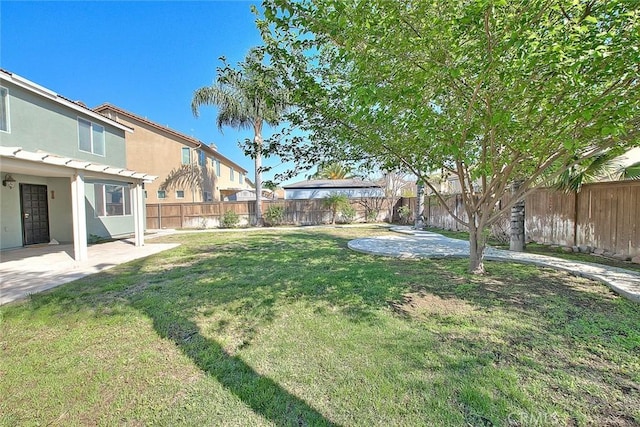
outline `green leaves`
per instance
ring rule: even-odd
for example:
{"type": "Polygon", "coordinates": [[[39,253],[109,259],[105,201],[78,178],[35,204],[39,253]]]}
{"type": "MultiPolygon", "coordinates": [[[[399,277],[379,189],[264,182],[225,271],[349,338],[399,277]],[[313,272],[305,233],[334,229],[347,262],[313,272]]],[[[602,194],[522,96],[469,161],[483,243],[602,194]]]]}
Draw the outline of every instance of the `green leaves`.
{"type": "Polygon", "coordinates": [[[550,177],[559,176],[575,156],[591,157],[610,148],[638,145],[640,122],[640,53],[640,29],[638,9],[632,2],[620,0],[601,2],[532,0],[527,2],[488,0],[465,2],[430,0],[345,2],[336,0],[300,1],[272,0],[262,3],[274,17],[291,12],[291,19],[271,20],[280,33],[272,30],[266,49],[289,74],[297,107],[290,118],[308,137],[307,143],[314,156],[364,157],[384,165],[407,168],[423,179],[440,170],[452,171],[470,188],[464,196],[468,216],[492,222],[494,202],[506,194],[509,180],[524,179],[525,190],[550,177]],[[296,56],[295,40],[312,40],[305,53],[296,56]]]}

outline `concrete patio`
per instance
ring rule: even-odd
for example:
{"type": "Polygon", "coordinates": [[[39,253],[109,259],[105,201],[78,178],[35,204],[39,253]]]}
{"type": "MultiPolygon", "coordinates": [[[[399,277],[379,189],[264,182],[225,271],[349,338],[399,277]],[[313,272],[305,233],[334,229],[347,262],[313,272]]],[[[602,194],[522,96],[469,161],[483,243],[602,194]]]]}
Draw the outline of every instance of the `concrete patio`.
{"type": "Polygon", "coordinates": [[[178,246],[178,244],[165,244],[147,243],[143,246],[136,247],[132,239],[126,239],[88,246],[88,261],[80,262],[73,261],[73,244],[55,245],[39,245],[0,252],[0,305],[25,298],[30,294],[43,291],[113,267],[119,264],[152,255],[178,246]]]}

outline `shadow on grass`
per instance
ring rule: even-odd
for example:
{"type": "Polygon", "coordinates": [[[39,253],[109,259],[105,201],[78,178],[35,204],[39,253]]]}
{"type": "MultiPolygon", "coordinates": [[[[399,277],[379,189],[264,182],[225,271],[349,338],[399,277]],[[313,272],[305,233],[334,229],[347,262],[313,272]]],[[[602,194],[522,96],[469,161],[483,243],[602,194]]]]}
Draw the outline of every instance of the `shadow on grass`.
{"type": "MultiPolygon", "coordinates": [[[[496,263],[487,263],[494,275],[478,278],[467,275],[467,260],[395,260],[360,254],[346,249],[348,239],[336,234],[294,232],[283,234],[199,236],[187,239],[181,248],[122,266],[61,289],[41,301],[52,304],[55,298],[61,307],[110,307],[119,303],[136,309],[148,316],[161,337],[172,340],[203,372],[213,377],[256,412],[278,425],[335,425],[304,400],[290,393],[274,381],[262,375],[215,339],[209,338],[211,330],[226,334],[229,326],[216,317],[223,311],[239,331],[243,347],[250,345],[255,334],[270,325],[288,303],[304,303],[320,311],[329,307],[354,322],[376,323],[380,311],[390,306],[401,310],[408,291],[436,295],[442,300],[463,301],[477,311],[487,314],[479,319],[490,321],[492,310],[504,310],[519,321],[511,327],[495,324],[505,344],[483,343],[483,337],[465,333],[456,340],[460,330],[454,322],[466,321],[464,314],[429,314],[440,341],[449,344],[440,350],[444,368],[450,375],[459,374],[477,366],[524,365],[527,361],[510,359],[510,348],[516,348],[527,354],[531,335],[539,342],[548,340],[550,345],[562,341],[565,349],[594,340],[612,348],[619,342],[633,347],[637,329],[631,323],[640,318],[638,309],[620,301],[603,287],[598,291],[563,283],[567,276],[530,266],[496,263]],[[470,352],[470,358],[446,361],[448,350],[454,348],[461,354],[470,352]],[[594,329],[589,326],[595,316],[618,323],[610,326],[603,321],[594,329]],[[210,322],[204,327],[199,320],[208,316],[210,322]],[[593,338],[592,329],[599,335],[593,338]]],[[[389,351],[402,354],[420,370],[426,348],[395,341],[389,351]]],[[[603,374],[609,367],[602,363],[587,367],[603,374]]],[[[562,364],[568,368],[575,362],[566,354],[562,364]]],[[[537,372],[552,369],[557,372],[558,368],[546,363],[537,372]]],[[[623,385],[633,381],[629,376],[620,376],[623,385]]],[[[584,370],[572,369],[573,374],[582,374],[584,370]]]]}
{"type": "MultiPolygon", "coordinates": [[[[256,413],[272,421],[277,425],[288,425],[303,426],[307,425],[330,426],[339,426],[326,418],[308,403],[285,390],[273,380],[258,373],[238,356],[228,354],[220,344],[214,340],[204,337],[196,324],[188,319],[179,315],[174,311],[159,310],[156,304],[144,304],[139,308],[153,320],[154,327],[160,336],[171,340],[205,373],[212,376],[221,384],[240,399],[256,413]]],[[[134,307],[141,304],[133,303],[134,307]]]]}

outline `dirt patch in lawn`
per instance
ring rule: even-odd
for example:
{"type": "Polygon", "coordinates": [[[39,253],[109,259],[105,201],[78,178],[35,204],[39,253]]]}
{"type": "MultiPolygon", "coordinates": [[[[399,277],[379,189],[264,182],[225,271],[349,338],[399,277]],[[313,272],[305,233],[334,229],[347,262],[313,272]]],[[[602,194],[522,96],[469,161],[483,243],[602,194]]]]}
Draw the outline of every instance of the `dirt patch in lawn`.
{"type": "Polygon", "coordinates": [[[393,302],[390,304],[394,312],[404,317],[419,318],[423,318],[430,315],[455,315],[471,313],[474,309],[471,305],[463,300],[454,297],[448,298],[443,298],[439,296],[422,291],[411,292],[404,295],[401,301],[393,302]]]}

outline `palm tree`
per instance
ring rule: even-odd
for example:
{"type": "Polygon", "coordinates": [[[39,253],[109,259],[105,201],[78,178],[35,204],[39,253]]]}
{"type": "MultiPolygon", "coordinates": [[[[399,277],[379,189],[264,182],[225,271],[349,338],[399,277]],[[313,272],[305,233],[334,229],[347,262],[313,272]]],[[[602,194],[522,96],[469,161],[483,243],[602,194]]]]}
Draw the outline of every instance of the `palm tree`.
{"type": "Polygon", "coordinates": [[[199,107],[203,105],[212,105],[218,107],[217,125],[221,133],[224,126],[229,126],[236,129],[253,129],[254,135],[251,153],[255,161],[256,221],[256,225],[262,225],[262,208],[261,204],[262,188],[262,151],[263,141],[262,132],[264,123],[273,126],[277,125],[290,106],[288,92],[283,88],[281,81],[274,68],[263,64],[264,54],[263,50],[259,48],[252,48],[248,53],[243,62],[238,64],[239,68],[235,69],[229,66],[224,57],[220,58],[225,66],[217,68],[217,76],[212,86],[198,88],[194,93],[191,106],[194,116],[199,117],[199,107]]]}
{"type": "Polygon", "coordinates": [[[640,162],[638,162],[633,164],[626,167],[622,172],[623,179],[640,179],[640,162]]]}
{"type": "Polygon", "coordinates": [[[318,168],[317,172],[311,176],[314,179],[327,179],[332,180],[353,178],[350,168],[346,167],[339,163],[334,162],[330,163],[321,164],[318,168]]]}
{"type": "Polygon", "coordinates": [[[601,154],[568,169],[561,175],[557,179],[553,186],[555,189],[567,192],[578,192],[583,184],[601,181],[614,181],[640,178],[640,162],[632,164],[628,164],[620,160],[620,151],[610,151],[601,154]]]}

